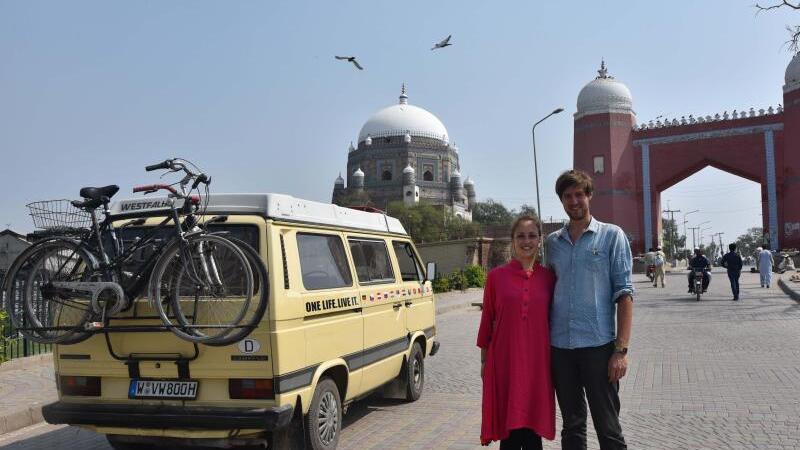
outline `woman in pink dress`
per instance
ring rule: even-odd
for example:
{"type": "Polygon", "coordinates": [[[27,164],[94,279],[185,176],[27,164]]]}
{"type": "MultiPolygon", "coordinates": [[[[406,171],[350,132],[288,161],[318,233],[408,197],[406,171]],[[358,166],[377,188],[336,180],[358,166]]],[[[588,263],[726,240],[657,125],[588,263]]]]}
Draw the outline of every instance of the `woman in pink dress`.
{"type": "Polygon", "coordinates": [[[552,440],[555,436],[555,410],[554,393],[550,372],[549,313],[556,277],[553,272],[536,262],[542,241],[540,220],[534,216],[521,216],[512,225],[512,261],[489,272],[484,293],[483,310],[476,344],[481,348],[481,374],[483,382],[481,444],[487,446],[491,441],[500,440],[500,450],[542,448],[542,437],[552,440]]]}

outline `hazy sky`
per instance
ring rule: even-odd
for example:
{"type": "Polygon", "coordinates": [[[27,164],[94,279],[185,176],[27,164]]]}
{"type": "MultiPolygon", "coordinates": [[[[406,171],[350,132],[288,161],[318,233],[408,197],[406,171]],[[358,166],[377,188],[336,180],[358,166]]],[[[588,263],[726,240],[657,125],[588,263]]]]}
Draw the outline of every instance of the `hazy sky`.
{"type": "MultiPolygon", "coordinates": [[[[559,105],[567,109],[536,128],[543,216],[564,217],[552,187],[558,174],[572,165],[573,117],[578,91],[595,77],[601,58],[606,59],[610,73],[630,87],[639,123],[659,116],[704,115],[781,103],[784,70],[791,56],[783,46],[786,25],[800,23],[800,13],[782,12],[756,15],[751,0],[558,2],[370,1],[68,1],[0,0],[0,212],[0,225],[24,232],[33,229],[24,204],[38,199],[77,198],[80,186],[118,183],[127,198],[133,185],[157,181],[142,167],[174,155],[194,160],[213,176],[212,192],[279,192],[329,202],[334,179],[345,168],[348,146],[373,112],[397,102],[401,82],[408,85],[409,102],[437,114],[460,149],[462,174],[474,179],[479,200],[496,199],[511,207],[535,202],[530,126],[559,105]],[[367,70],[361,71],[332,58],[336,54],[355,54],[367,70]],[[432,53],[431,45],[451,33],[453,46],[432,53]]],[[[662,204],[681,211],[702,210],[689,216],[689,227],[707,220],[705,235],[722,231],[726,242],[761,222],[758,184],[708,168],[663,193],[662,204]]]]}

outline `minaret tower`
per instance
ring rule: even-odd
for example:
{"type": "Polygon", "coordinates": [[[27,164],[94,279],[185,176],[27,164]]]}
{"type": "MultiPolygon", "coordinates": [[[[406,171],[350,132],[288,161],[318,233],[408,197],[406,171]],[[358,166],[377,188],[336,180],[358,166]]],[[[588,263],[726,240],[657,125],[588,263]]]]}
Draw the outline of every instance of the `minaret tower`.
{"type": "MultiPolygon", "coordinates": [[[[631,136],[636,117],[632,107],[632,97],[628,88],[610,75],[603,60],[597,76],[582,89],[577,99],[577,111],[574,116],[574,167],[590,174],[594,181],[594,192],[591,204],[591,214],[601,221],[613,223],[621,227],[632,239],[636,248],[655,246],[656,242],[643,243],[644,231],[637,200],[636,180],[636,157],[632,143],[631,136]]],[[[659,211],[657,198],[653,198],[654,212],[659,211]]]]}

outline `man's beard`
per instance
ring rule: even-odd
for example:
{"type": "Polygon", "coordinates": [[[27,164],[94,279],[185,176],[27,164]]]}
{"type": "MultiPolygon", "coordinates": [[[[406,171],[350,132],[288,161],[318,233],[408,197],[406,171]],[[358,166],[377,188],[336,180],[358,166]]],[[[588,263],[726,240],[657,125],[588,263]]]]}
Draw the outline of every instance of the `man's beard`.
{"type": "Polygon", "coordinates": [[[567,211],[568,216],[571,220],[576,221],[582,220],[586,217],[587,213],[587,209],[581,208],[580,209],[576,211],[572,211],[572,210],[567,211]]]}

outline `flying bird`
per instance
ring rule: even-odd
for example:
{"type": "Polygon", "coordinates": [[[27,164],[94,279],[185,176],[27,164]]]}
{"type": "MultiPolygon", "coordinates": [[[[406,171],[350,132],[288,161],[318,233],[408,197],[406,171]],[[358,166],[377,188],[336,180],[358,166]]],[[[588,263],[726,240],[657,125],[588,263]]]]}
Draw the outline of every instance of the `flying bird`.
{"type": "Polygon", "coordinates": [[[358,70],[363,70],[363,67],[356,61],[356,57],[352,56],[336,56],[334,57],[338,60],[345,60],[354,64],[356,68],[360,69],[358,70]]]}
{"type": "Polygon", "coordinates": [[[450,40],[452,35],[448,35],[446,38],[439,42],[434,45],[435,46],[430,49],[433,50],[440,48],[443,48],[447,46],[454,45],[449,43],[450,40]]]}

